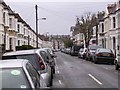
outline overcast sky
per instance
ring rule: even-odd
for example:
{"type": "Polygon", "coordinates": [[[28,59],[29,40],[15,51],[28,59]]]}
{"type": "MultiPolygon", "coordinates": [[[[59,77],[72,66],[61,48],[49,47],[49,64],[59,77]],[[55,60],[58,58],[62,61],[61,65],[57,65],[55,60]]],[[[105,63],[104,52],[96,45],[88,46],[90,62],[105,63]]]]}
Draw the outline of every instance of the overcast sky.
{"type": "Polygon", "coordinates": [[[39,18],[39,32],[40,34],[44,34],[48,32],[50,33],[48,34],[70,34],[70,27],[75,25],[76,17],[77,16],[81,17],[80,16],[87,12],[91,12],[96,13],[99,11],[101,11],[105,10],[106,6],[109,4],[113,3],[118,0],[85,0],[82,2],[83,0],[69,0],[69,3],[68,0],[5,0],[5,1],[12,9],[14,11],[20,14],[23,19],[35,30],[35,4],[39,5],[38,6],[39,18]],[[46,19],[45,21],[41,20],[42,17],[46,17],[46,19]],[[35,1],[37,2],[32,2],[35,1]]]}

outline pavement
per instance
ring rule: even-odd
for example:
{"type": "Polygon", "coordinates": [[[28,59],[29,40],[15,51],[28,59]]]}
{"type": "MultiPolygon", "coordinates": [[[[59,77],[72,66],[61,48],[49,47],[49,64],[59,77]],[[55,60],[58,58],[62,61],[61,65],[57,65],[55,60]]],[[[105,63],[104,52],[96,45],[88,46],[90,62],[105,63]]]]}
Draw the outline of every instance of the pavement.
{"type": "Polygon", "coordinates": [[[82,88],[86,89],[84,88],[91,89],[96,89],[94,90],[101,88],[100,90],[103,90],[103,87],[105,90],[107,89],[114,90],[118,90],[119,85],[118,84],[119,80],[118,82],[118,78],[119,76],[117,75],[120,75],[118,71],[115,70],[115,66],[114,65],[104,64],[95,64],[91,62],[81,59],[77,57],[72,56],[59,52],[57,52],[56,55],[57,55],[56,62],[56,74],[54,75],[53,84],[52,88],[77,88],[82,89],[82,88]]]}

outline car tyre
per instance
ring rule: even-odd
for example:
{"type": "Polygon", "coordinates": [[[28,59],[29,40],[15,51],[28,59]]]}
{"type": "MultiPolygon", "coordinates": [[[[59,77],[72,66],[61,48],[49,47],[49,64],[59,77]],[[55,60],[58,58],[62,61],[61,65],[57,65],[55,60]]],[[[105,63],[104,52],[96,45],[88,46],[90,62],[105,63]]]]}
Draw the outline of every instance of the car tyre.
{"type": "Polygon", "coordinates": [[[55,68],[53,68],[53,74],[55,74],[55,68]]]}
{"type": "Polygon", "coordinates": [[[53,84],[53,81],[51,77],[50,86],[54,85],[53,84]]]}
{"type": "Polygon", "coordinates": [[[80,58],[80,55],[78,53],[78,58],[80,58]]]}
{"type": "Polygon", "coordinates": [[[53,84],[53,72],[51,72],[50,84],[49,86],[52,86],[53,84]]]}
{"type": "Polygon", "coordinates": [[[120,69],[119,68],[118,64],[116,64],[115,67],[116,70],[120,69]]]}
{"type": "Polygon", "coordinates": [[[114,62],[111,62],[111,65],[114,65],[114,62]]]}
{"type": "Polygon", "coordinates": [[[95,62],[93,63],[98,64],[98,61],[96,60],[93,61],[95,62]]]}

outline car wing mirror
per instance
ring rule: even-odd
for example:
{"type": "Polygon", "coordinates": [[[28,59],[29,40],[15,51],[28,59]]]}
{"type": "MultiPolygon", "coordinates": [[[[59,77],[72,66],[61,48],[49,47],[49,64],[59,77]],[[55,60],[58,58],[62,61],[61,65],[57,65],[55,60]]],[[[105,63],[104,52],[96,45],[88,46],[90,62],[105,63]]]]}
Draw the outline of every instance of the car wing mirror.
{"type": "Polygon", "coordinates": [[[54,58],[58,57],[54,54],[51,54],[52,59],[53,58],[54,58]]]}
{"type": "Polygon", "coordinates": [[[46,62],[49,63],[48,59],[46,62]]]}

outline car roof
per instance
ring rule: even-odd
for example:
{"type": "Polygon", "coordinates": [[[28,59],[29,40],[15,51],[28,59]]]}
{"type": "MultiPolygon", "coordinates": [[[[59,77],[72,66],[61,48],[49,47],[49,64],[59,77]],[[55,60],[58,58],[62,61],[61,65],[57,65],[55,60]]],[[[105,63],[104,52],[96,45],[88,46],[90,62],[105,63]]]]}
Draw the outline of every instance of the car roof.
{"type": "Polygon", "coordinates": [[[45,48],[41,48],[43,49],[38,49],[38,51],[45,51],[46,53],[47,49],[45,48]]]}
{"type": "Polygon", "coordinates": [[[25,59],[9,59],[7,60],[0,60],[0,68],[13,68],[22,67],[29,61],[25,59]]]}
{"type": "Polygon", "coordinates": [[[37,49],[33,49],[31,50],[22,50],[18,51],[8,52],[4,54],[2,55],[4,56],[8,56],[17,55],[30,54],[34,54],[35,53],[37,49]]]}
{"type": "Polygon", "coordinates": [[[52,49],[50,48],[42,48],[45,49],[52,49]]]}

